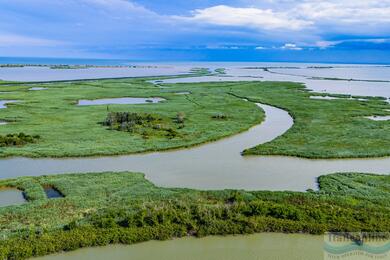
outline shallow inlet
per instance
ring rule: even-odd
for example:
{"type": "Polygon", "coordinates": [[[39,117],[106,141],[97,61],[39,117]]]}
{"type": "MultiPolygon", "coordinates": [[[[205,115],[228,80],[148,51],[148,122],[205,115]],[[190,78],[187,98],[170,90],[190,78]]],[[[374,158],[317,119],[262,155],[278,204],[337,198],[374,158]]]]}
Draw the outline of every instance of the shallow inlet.
{"type": "MultiPolygon", "coordinates": [[[[240,66],[226,66],[226,74],[224,77],[218,76],[192,77],[168,79],[159,81],[162,83],[185,83],[208,82],[237,81],[278,81],[301,82],[305,84],[307,88],[316,92],[335,94],[342,94],[358,96],[375,96],[390,97],[390,79],[389,75],[390,67],[370,67],[370,73],[374,73],[371,75],[365,74],[364,78],[369,79],[382,79],[389,80],[389,82],[346,81],[342,80],[312,79],[309,74],[314,70],[305,68],[296,69],[300,71],[299,75],[295,75],[288,73],[291,69],[277,69],[263,70],[261,67],[274,66],[286,66],[285,63],[278,64],[260,63],[255,63],[253,64],[244,64],[240,66]],[[254,67],[259,67],[256,69],[250,69],[245,67],[254,67]]],[[[360,79],[355,75],[361,75],[358,73],[353,73],[353,75],[351,70],[347,73],[351,72],[350,77],[360,79]]],[[[304,66],[304,64],[290,64],[299,67],[304,66]]],[[[325,72],[325,68],[317,71],[325,72]]],[[[343,68],[339,68],[338,71],[341,72],[343,68]]],[[[351,68],[345,68],[345,72],[351,68]]],[[[333,72],[336,70],[329,70],[333,72]]]]}
{"type": "Polygon", "coordinates": [[[39,87],[33,87],[28,90],[30,91],[35,91],[46,90],[49,88],[39,87]]]}
{"type": "Polygon", "coordinates": [[[15,205],[19,205],[25,203],[26,201],[24,197],[23,192],[15,188],[7,187],[3,187],[5,188],[0,188],[0,207],[15,205]]]}
{"type": "Polygon", "coordinates": [[[142,98],[124,97],[126,98],[108,98],[104,99],[88,100],[79,100],[78,102],[78,106],[103,105],[118,104],[138,104],[157,103],[166,100],[158,97],[142,98]]]}
{"type": "Polygon", "coordinates": [[[296,234],[262,233],[251,235],[223,236],[214,236],[202,238],[195,238],[189,237],[165,241],[152,241],[131,245],[112,245],[103,247],[87,248],[65,253],[61,253],[35,259],[48,260],[63,260],[72,259],[101,260],[110,259],[114,260],[125,259],[135,259],[139,260],[148,259],[158,259],[162,260],[181,259],[193,260],[202,259],[224,260],[243,259],[261,259],[274,260],[278,259],[305,260],[312,260],[323,259],[323,248],[324,240],[323,236],[319,236],[296,234]]]}
{"type": "Polygon", "coordinates": [[[19,101],[16,100],[0,100],[0,109],[3,109],[7,108],[7,104],[10,103],[15,103],[19,101]]]}
{"type": "Polygon", "coordinates": [[[386,121],[390,120],[390,116],[369,116],[365,118],[376,121],[386,121]]]}

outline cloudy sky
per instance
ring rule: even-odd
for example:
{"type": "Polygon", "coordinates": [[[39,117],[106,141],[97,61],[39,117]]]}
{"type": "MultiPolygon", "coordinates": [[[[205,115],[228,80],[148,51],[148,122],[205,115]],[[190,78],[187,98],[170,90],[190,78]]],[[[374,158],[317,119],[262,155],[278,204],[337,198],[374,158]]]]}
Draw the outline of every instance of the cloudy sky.
{"type": "Polygon", "coordinates": [[[233,1],[229,0],[97,0],[0,0],[0,56],[67,57],[98,58],[121,58],[135,60],[205,60],[238,61],[305,61],[390,63],[390,0],[237,0],[233,1]]]}

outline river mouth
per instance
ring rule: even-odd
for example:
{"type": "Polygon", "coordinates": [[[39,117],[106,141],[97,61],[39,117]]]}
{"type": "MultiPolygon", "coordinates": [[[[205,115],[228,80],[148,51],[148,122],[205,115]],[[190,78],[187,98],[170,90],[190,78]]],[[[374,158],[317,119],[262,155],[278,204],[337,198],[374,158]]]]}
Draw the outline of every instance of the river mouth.
{"type": "Polygon", "coordinates": [[[12,187],[1,187],[0,190],[0,207],[11,206],[16,205],[20,205],[26,203],[26,200],[24,196],[23,191],[20,190],[12,187]]]}
{"type": "Polygon", "coordinates": [[[87,100],[79,100],[77,105],[80,106],[102,105],[121,104],[139,104],[158,103],[166,100],[164,99],[159,97],[141,98],[129,97],[125,97],[123,98],[107,98],[103,99],[87,100]]]}

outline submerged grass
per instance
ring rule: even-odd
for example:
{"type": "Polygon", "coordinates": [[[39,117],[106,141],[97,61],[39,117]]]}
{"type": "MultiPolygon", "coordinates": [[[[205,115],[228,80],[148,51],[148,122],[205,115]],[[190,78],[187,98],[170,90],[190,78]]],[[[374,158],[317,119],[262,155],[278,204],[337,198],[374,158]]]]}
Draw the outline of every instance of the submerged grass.
{"type": "Polygon", "coordinates": [[[17,259],[76,249],[81,247],[104,245],[112,243],[124,243],[128,244],[153,239],[165,239],[190,235],[201,236],[209,235],[244,234],[258,232],[300,232],[318,234],[328,231],[381,231],[385,232],[390,230],[390,176],[351,173],[322,176],[319,180],[321,189],[316,192],[280,192],[231,190],[211,191],[171,188],[161,188],[144,179],[143,174],[126,172],[118,173],[107,172],[103,173],[71,174],[21,178],[0,181],[0,186],[17,187],[25,192],[29,202],[25,204],[0,208],[0,258],[8,258],[17,259]],[[47,199],[43,187],[53,187],[66,197],[53,200],[47,199]]]}

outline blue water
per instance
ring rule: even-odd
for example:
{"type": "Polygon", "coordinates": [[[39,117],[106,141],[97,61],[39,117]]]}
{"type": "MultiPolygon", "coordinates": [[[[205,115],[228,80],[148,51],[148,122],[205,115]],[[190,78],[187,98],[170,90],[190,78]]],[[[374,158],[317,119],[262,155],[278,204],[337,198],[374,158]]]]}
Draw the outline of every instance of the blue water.
{"type": "MultiPolygon", "coordinates": [[[[181,64],[198,66],[206,64],[210,65],[213,64],[217,67],[221,65],[234,65],[243,64],[247,65],[251,64],[253,65],[262,63],[267,65],[272,64],[276,66],[282,65],[283,66],[287,66],[305,64],[321,64],[340,65],[344,63],[331,63],[323,62],[325,63],[315,62],[312,63],[308,62],[243,62],[225,62],[190,61],[186,62],[182,61],[175,62],[169,61],[170,62],[158,61],[144,61],[124,59],[105,59],[71,58],[56,58],[34,57],[0,57],[0,64],[19,64],[42,65],[90,65],[113,66],[123,66],[135,64],[140,64],[144,63],[153,64],[174,64],[179,65],[181,64]]],[[[376,65],[371,63],[366,64],[361,62],[361,65],[376,65]]],[[[358,65],[358,63],[353,64],[349,63],[345,63],[351,65],[358,65]]],[[[387,64],[377,64],[382,66],[387,64]]]]}
{"type": "Polygon", "coordinates": [[[18,64],[41,65],[60,65],[58,64],[65,65],[94,65],[111,66],[130,65],[133,63],[129,60],[115,59],[92,59],[70,58],[48,58],[26,57],[0,57],[0,64],[18,64]]]}

